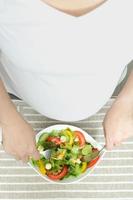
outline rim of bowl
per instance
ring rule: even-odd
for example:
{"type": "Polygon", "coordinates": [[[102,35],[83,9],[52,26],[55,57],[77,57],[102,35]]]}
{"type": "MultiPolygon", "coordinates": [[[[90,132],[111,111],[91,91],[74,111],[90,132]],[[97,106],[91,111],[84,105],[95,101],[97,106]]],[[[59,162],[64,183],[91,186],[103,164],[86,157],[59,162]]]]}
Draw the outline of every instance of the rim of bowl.
{"type": "MultiPolygon", "coordinates": [[[[40,131],[36,134],[36,142],[37,142],[40,136],[45,132],[49,132],[55,129],[59,130],[67,128],[70,128],[72,130],[78,130],[82,132],[84,134],[86,141],[91,143],[93,147],[99,148],[97,149],[100,150],[102,149],[102,145],[101,145],[87,132],[82,129],[82,128],[75,126],[67,124],[54,124],[56,125],[52,125],[45,128],[40,131]]],[[[78,177],[73,178],[68,180],[68,179],[57,181],[56,181],[49,179],[46,175],[42,175],[29,161],[28,163],[40,176],[49,182],[56,184],[70,184],[78,182],[92,174],[91,173],[101,160],[102,157],[104,156],[105,150],[104,150],[96,164],[91,168],[87,170],[85,170],[87,171],[78,177]]]]}

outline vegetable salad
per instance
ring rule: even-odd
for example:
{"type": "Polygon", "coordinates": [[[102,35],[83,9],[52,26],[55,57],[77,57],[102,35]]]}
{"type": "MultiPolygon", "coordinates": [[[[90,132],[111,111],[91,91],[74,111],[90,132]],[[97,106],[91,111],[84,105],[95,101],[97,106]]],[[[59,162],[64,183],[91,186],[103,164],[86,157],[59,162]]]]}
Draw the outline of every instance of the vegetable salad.
{"type": "Polygon", "coordinates": [[[37,167],[41,174],[43,175],[47,175],[50,179],[55,180],[60,180],[79,176],[83,173],[89,168],[90,168],[98,161],[99,157],[99,153],[98,149],[94,148],[90,143],[86,142],[85,138],[82,132],[81,132],[77,130],[73,131],[69,128],[65,128],[67,129],[58,130],[54,130],[48,133],[49,132],[44,132],[39,138],[38,142],[37,143],[37,147],[40,152],[40,153],[46,150],[50,150],[50,155],[48,159],[46,156],[42,155],[41,156],[40,160],[34,161],[36,160],[31,159],[32,164],[36,167],[37,167]]]}

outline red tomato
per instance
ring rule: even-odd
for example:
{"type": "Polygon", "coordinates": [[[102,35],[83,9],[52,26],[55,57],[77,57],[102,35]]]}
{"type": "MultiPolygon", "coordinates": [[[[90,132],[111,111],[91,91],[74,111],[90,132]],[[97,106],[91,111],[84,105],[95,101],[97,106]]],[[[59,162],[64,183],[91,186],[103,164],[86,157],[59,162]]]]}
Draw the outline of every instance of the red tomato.
{"type": "Polygon", "coordinates": [[[68,170],[67,166],[65,165],[60,173],[59,173],[55,175],[51,172],[47,172],[47,176],[51,179],[54,180],[58,180],[62,178],[67,174],[68,170]]]}
{"type": "Polygon", "coordinates": [[[97,157],[91,161],[89,162],[87,167],[89,168],[95,165],[99,159],[101,157],[99,156],[97,157]]]}
{"type": "Polygon", "coordinates": [[[74,133],[76,136],[77,138],[78,136],[80,147],[83,147],[85,144],[85,138],[82,132],[78,131],[74,131],[74,133]]]}
{"type": "Polygon", "coordinates": [[[62,143],[60,139],[60,138],[49,136],[47,139],[47,141],[55,143],[56,145],[60,145],[62,143]]]}

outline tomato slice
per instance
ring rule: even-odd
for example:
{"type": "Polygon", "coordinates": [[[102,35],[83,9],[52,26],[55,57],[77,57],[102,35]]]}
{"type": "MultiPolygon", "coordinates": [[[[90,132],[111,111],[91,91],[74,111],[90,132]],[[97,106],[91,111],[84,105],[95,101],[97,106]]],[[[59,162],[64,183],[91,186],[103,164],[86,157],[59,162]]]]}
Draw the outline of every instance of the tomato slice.
{"type": "Polygon", "coordinates": [[[74,133],[76,136],[77,138],[78,136],[79,142],[80,147],[83,147],[85,144],[85,138],[82,132],[78,131],[74,131],[74,133]]]}
{"type": "Polygon", "coordinates": [[[49,136],[47,139],[47,141],[55,143],[56,145],[60,145],[62,142],[60,139],[60,138],[49,136]]]}
{"type": "Polygon", "coordinates": [[[66,165],[65,165],[60,173],[56,174],[56,175],[51,172],[48,172],[47,170],[47,175],[50,179],[55,180],[59,180],[65,176],[68,172],[68,169],[66,165]]]}
{"type": "Polygon", "coordinates": [[[90,168],[96,164],[100,157],[99,155],[98,157],[97,157],[91,161],[89,162],[87,167],[90,168]]]}

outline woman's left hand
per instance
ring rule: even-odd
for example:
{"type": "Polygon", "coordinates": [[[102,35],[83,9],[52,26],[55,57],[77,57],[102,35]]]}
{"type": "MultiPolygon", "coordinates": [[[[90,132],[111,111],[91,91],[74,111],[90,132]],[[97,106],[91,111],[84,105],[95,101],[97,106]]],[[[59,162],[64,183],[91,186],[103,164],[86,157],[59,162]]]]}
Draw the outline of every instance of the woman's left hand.
{"type": "Polygon", "coordinates": [[[133,136],[133,102],[128,99],[120,97],[120,98],[118,97],[109,110],[106,115],[103,123],[105,138],[106,147],[108,150],[112,150],[114,146],[119,146],[122,142],[123,141],[132,136],[133,136]]]}

